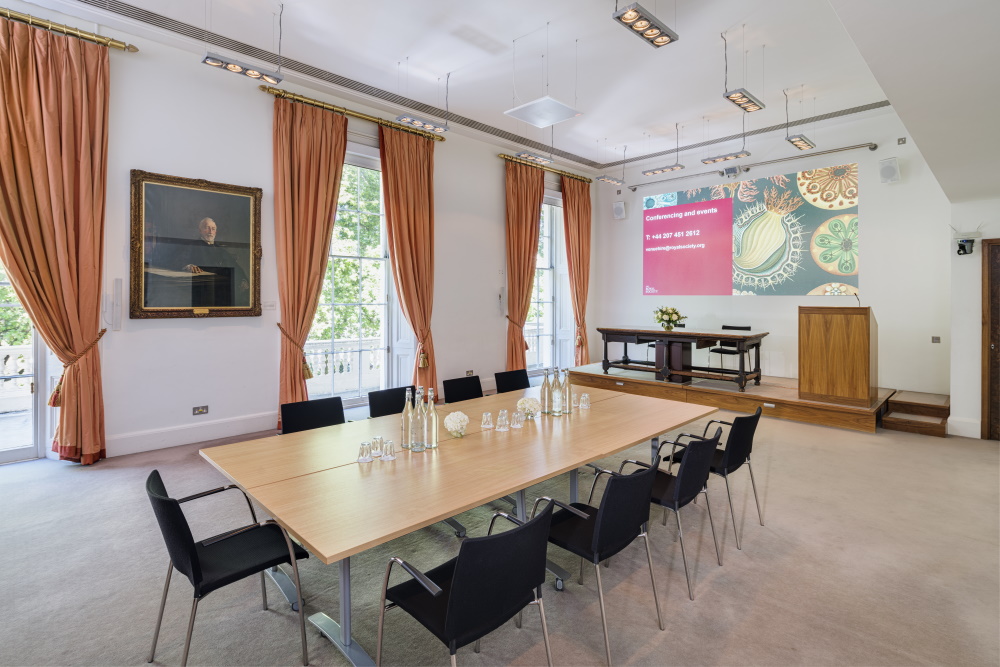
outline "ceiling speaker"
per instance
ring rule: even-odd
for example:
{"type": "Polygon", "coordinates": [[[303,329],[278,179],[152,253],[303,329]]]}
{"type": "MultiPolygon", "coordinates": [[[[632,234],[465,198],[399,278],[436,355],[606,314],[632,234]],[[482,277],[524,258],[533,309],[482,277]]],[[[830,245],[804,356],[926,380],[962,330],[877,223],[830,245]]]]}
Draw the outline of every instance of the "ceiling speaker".
{"type": "Polygon", "coordinates": [[[624,201],[617,201],[612,203],[612,210],[614,219],[618,220],[622,220],[626,219],[626,209],[624,201]]]}
{"type": "Polygon", "coordinates": [[[897,158],[893,157],[884,159],[879,161],[879,172],[881,183],[896,183],[901,180],[901,176],[897,158]]]}

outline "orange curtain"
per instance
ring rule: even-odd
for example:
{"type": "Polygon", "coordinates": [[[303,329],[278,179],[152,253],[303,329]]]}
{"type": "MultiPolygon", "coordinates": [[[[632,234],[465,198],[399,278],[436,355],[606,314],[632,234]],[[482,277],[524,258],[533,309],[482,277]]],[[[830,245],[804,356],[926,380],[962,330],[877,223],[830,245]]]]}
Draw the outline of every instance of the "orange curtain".
{"type": "Polygon", "coordinates": [[[506,250],[508,319],[506,353],[506,370],[526,369],[525,352],[528,348],[524,335],[523,329],[530,306],[531,292],[536,270],[541,209],[544,193],[544,172],[537,168],[508,161],[506,165],[506,250]]]}
{"type": "Polygon", "coordinates": [[[590,241],[592,216],[591,209],[590,184],[579,180],[562,176],[561,180],[563,200],[564,228],[566,243],[570,288],[576,329],[575,344],[575,363],[578,367],[590,362],[585,316],[588,296],[591,245],[590,241]]]}
{"type": "Polygon", "coordinates": [[[394,282],[404,316],[414,332],[418,343],[412,384],[437,388],[436,364],[431,329],[434,282],[433,152],[435,142],[417,135],[379,126],[380,153],[389,253],[394,282]]]}
{"type": "Polygon", "coordinates": [[[63,376],[49,404],[61,407],[52,449],[63,459],[90,465],[105,457],[104,411],[99,351],[96,345],[102,334],[100,320],[106,180],[109,83],[109,49],[73,37],[61,36],[17,22],[0,19],[0,260],[6,268],[14,290],[45,343],[64,364],[63,376]]]}
{"type": "Polygon", "coordinates": [[[346,150],[347,117],[320,108],[276,98],[274,104],[274,186],[275,234],[281,321],[278,325],[281,333],[279,404],[308,400],[306,381],[310,376],[303,349],[317,309],[328,262],[346,150]]]}

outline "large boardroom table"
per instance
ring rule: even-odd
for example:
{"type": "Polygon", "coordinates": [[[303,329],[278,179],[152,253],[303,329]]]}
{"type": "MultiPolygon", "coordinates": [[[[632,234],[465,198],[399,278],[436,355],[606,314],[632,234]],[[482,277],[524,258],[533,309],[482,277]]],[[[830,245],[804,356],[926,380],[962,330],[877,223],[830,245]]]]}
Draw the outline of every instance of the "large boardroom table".
{"type": "Polygon", "coordinates": [[[732,381],[737,383],[741,392],[745,391],[746,383],[752,379],[756,385],[760,385],[760,351],[761,341],[769,332],[678,328],[671,331],[646,326],[642,327],[597,327],[598,332],[602,335],[604,350],[602,369],[606,375],[610,368],[654,372],[657,380],[678,383],[690,383],[693,378],[700,378],[732,381]],[[717,345],[721,342],[737,349],[739,362],[737,369],[692,365],[691,345],[699,349],[717,345]],[[656,350],[655,361],[632,359],[628,357],[628,344],[654,344],[656,350]],[[624,350],[622,359],[614,360],[609,359],[608,344],[614,342],[623,343],[624,350]],[[754,352],[754,364],[752,369],[746,369],[744,353],[754,352]]]}
{"type": "MultiPolygon", "coordinates": [[[[512,493],[517,499],[517,515],[526,517],[525,488],[565,473],[570,473],[570,501],[577,501],[577,468],[648,440],[655,454],[660,435],[711,414],[715,408],[586,387],[593,407],[560,417],[540,416],[507,433],[480,429],[482,412],[512,411],[521,396],[539,396],[535,387],[438,407],[441,424],[439,448],[421,453],[399,450],[400,416],[395,415],[204,449],[199,454],[257,502],[300,543],[325,564],[339,563],[340,624],[321,612],[308,618],[355,665],[373,665],[373,660],[351,636],[350,558],[365,550],[512,493]],[[397,441],[397,460],[356,463],[360,443],[377,435],[397,441]],[[455,439],[443,427],[444,416],[462,410],[471,419],[465,437],[455,439]]],[[[271,573],[290,601],[296,599],[290,584],[279,570],[271,573]]]]}

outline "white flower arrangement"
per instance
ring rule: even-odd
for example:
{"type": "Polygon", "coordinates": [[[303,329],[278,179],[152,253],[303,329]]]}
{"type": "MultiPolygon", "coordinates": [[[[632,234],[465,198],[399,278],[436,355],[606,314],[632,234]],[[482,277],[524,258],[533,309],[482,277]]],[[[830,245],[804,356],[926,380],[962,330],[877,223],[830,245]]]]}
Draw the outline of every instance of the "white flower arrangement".
{"type": "Polygon", "coordinates": [[[529,419],[540,413],[541,409],[541,405],[538,399],[531,397],[525,397],[517,400],[517,409],[522,411],[529,419]]]}
{"type": "Polygon", "coordinates": [[[469,422],[469,418],[461,411],[457,411],[446,416],[443,422],[444,426],[453,436],[458,437],[464,436],[466,428],[469,422]]]}
{"type": "Polygon", "coordinates": [[[681,315],[676,308],[664,306],[654,310],[654,320],[667,330],[671,330],[676,325],[688,317],[681,315]]]}

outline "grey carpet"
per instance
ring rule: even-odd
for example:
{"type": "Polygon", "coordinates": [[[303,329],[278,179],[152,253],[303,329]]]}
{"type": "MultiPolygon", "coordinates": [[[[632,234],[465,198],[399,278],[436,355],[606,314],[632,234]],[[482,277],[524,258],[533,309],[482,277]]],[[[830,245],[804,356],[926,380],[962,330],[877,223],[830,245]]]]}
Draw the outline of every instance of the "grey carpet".
{"type": "MultiPolygon", "coordinates": [[[[688,600],[674,523],[664,528],[655,509],[650,532],[655,569],[667,630],[658,631],[641,542],[626,550],[603,572],[615,663],[651,665],[997,665],[1000,660],[1000,539],[999,444],[960,438],[939,439],[886,431],[870,435],[764,418],[753,454],[766,527],[758,524],[748,477],[743,470],[732,479],[743,550],[737,552],[722,480],[710,478],[712,508],[723,549],[724,567],[717,566],[703,502],[681,511],[697,600],[688,600]]],[[[0,610],[0,662],[4,665],[137,665],[145,661],[166,568],[166,553],[143,488],[150,469],[158,467],[171,494],[181,496],[225,483],[191,445],[110,459],[88,468],[45,460],[0,466],[0,610]]],[[[296,616],[269,582],[270,610],[261,611],[258,579],[252,578],[209,595],[200,606],[191,652],[192,665],[296,665],[300,659],[296,616]]],[[[352,558],[355,636],[374,656],[378,594],[387,557],[396,554],[425,569],[455,554],[459,544],[448,527],[440,523],[352,558]]],[[[583,587],[570,580],[562,593],[547,585],[543,592],[557,665],[602,665],[604,656],[594,573],[588,568],[583,587]]],[[[484,639],[482,654],[460,649],[459,664],[545,664],[536,609],[527,609],[522,631],[509,623],[484,639]]],[[[387,614],[385,664],[448,664],[448,650],[404,613],[394,609],[387,614]]],[[[157,664],[179,665],[191,599],[189,582],[175,574],[157,652],[157,664]]],[[[229,492],[186,505],[195,536],[204,537],[248,519],[241,495],[229,492]]],[[[307,612],[327,611],[337,618],[337,568],[309,559],[301,567],[307,612]]],[[[311,665],[346,664],[340,653],[308,625],[311,665]]],[[[492,510],[509,508],[498,502],[460,515],[472,535],[483,535],[492,510]]],[[[544,494],[567,498],[566,477],[529,489],[529,499],[544,494]]],[[[579,561],[552,546],[550,557],[575,573],[579,561]]],[[[649,457],[644,444],[628,452],[635,458],[649,457]]],[[[580,474],[585,495],[593,476],[580,474]]],[[[365,512],[362,497],[350,511],[365,512]]]]}

